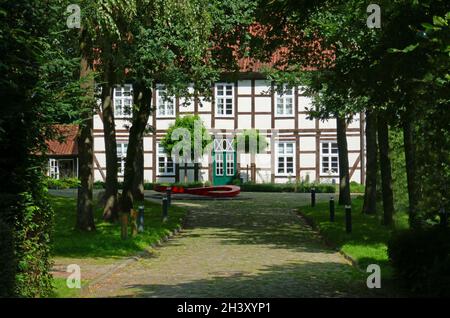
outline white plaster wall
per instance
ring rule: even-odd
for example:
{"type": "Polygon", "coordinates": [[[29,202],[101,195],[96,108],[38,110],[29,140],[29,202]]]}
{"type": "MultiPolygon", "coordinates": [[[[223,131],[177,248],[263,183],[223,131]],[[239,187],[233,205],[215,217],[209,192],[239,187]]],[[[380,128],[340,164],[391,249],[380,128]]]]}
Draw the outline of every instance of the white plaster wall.
{"type": "Polygon", "coordinates": [[[218,129],[234,129],[234,120],[232,119],[224,119],[216,118],[215,123],[215,128],[218,129]]]}
{"type": "Polygon", "coordinates": [[[271,112],[271,98],[269,97],[255,97],[255,111],[256,113],[261,112],[271,112]]]}
{"type": "Polygon", "coordinates": [[[300,112],[307,111],[308,111],[309,107],[310,109],[312,105],[312,100],[310,97],[300,96],[298,98],[298,109],[300,112]]]}
{"type": "Polygon", "coordinates": [[[239,81],[238,82],[238,94],[251,94],[251,80],[241,80],[239,81]]]}
{"type": "Polygon", "coordinates": [[[255,128],[260,129],[270,129],[271,123],[271,116],[269,115],[255,115],[255,128]]]}
{"type": "Polygon", "coordinates": [[[251,115],[238,115],[238,128],[243,129],[250,129],[251,127],[251,115]]]}
{"type": "Polygon", "coordinates": [[[302,129],[315,129],[315,120],[311,120],[307,119],[308,115],[304,114],[299,114],[299,128],[302,129]]]}
{"type": "Polygon", "coordinates": [[[263,94],[270,95],[270,91],[271,87],[270,81],[262,80],[255,80],[255,93],[256,95],[263,94]]]}
{"type": "Polygon", "coordinates": [[[256,182],[259,183],[267,183],[271,182],[271,175],[270,171],[261,170],[257,170],[256,177],[256,182]]]}
{"type": "Polygon", "coordinates": [[[239,112],[251,112],[251,98],[249,97],[240,97],[239,96],[238,101],[239,112]]]}
{"type": "Polygon", "coordinates": [[[308,176],[309,174],[309,180],[310,182],[314,182],[316,179],[316,175],[315,170],[301,170],[300,173],[300,180],[303,181],[307,181],[308,176]]]}
{"type": "Polygon", "coordinates": [[[295,127],[295,120],[293,119],[276,119],[275,117],[275,128],[278,129],[294,129],[295,127]]]}
{"type": "Polygon", "coordinates": [[[315,154],[300,154],[300,167],[305,167],[309,168],[311,167],[315,167],[315,154]]]}
{"type": "Polygon", "coordinates": [[[300,136],[300,150],[303,151],[315,151],[316,145],[315,143],[316,139],[315,137],[304,137],[300,136]]]}
{"type": "Polygon", "coordinates": [[[336,129],[336,119],[334,118],[329,119],[324,121],[319,121],[319,128],[324,129],[336,129]]]}
{"type": "Polygon", "coordinates": [[[175,123],[175,120],[173,119],[169,119],[161,120],[157,119],[156,126],[157,129],[160,130],[164,130],[168,129],[171,124],[175,123]]]}

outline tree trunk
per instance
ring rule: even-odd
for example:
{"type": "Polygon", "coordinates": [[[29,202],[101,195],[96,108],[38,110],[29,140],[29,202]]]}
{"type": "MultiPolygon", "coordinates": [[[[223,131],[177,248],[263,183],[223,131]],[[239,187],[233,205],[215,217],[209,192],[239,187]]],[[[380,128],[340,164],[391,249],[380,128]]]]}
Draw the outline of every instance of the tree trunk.
{"type": "Polygon", "coordinates": [[[372,111],[366,111],[366,129],[365,133],[366,139],[366,174],[365,189],[363,209],[362,212],[366,214],[376,214],[376,203],[377,197],[376,193],[377,183],[377,132],[377,127],[376,114],[372,111]]]}
{"type": "Polygon", "coordinates": [[[194,163],[194,181],[197,182],[199,181],[199,163],[195,162],[197,163],[194,163]]]}
{"type": "Polygon", "coordinates": [[[104,132],[105,153],[106,159],[106,172],[105,193],[104,198],[105,204],[103,214],[103,219],[114,222],[118,220],[118,166],[117,149],[114,114],[113,95],[115,81],[112,67],[111,64],[105,72],[107,78],[102,87],[102,109],[104,132]]]}
{"type": "Polygon", "coordinates": [[[180,165],[179,163],[175,163],[175,181],[176,183],[180,182],[180,165]]]}
{"type": "Polygon", "coordinates": [[[377,125],[378,129],[378,141],[380,157],[381,183],[382,187],[383,205],[384,216],[383,219],[383,224],[387,226],[391,225],[393,222],[393,212],[394,214],[393,197],[392,182],[391,167],[389,147],[389,129],[385,115],[386,114],[378,114],[378,121],[377,125]]]}
{"type": "Polygon", "coordinates": [[[349,172],[348,149],[346,135],[346,122],[345,118],[339,116],[336,118],[337,122],[337,141],[338,145],[339,165],[339,205],[351,205],[350,189],[349,172]]]}
{"type": "Polygon", "coordinates": [[[134,164],[135,169],[134,178],[133,176],[132,192],[134,200],[136,200],[140,201],[144,200],[144,163],[143,142],[143,138],[142,138],[139,143],[137,150],[135,161],[135,166],[134,164]]]}
{"type": "Polygon", "coordinates": [[[407,180],[407,184],[409,205],[409,221],[411,228],[420,228],[420,222],[417,216],[417,211],[418,197],[416,181],[416,166],[415,153],[413,125],[409,117],[403,122],[403,134],[404,142],[405,160],[407,180]]]}
{"type": "MultiPolygon", "coordinates": [[[[93,81],[88,78],[92,71],[91,65],[83,55],[81,62],[81,69],[80,76],[82,80],[82,88],[86,90],[86,95],[90,97],[86,99],[87,105],[83,104],[83,110],[82,114],[83,120],[79,127],[78,143],[79,173],[80,184],[77,195],[77,212],[76,229],[84,231],[91,231],[95,230],[95,226],[93,212],[93,129],[93,116],[92,109],[95,102],[94,97],[93,81]]],[[[83,42],[80,46],[84,47],[83,42]]]]}
{"type": "Polygon", "coordinates": [[[134,85],[134,102],[137,106],[133,115],[133,122],[130,131],[125,166],[123,187],[120,206],[122,213],[129,213],[133,206],[134,197],[133,196],[133,186],[136,174],[139,174],[139,170],[144,168],[136,165],[141,161],[137,157],[140,153],[139,149],[142,144],[144,132],[151,112],[151,108],[152,90],[143,86],[142,84],[138,83],[134,85]]]}

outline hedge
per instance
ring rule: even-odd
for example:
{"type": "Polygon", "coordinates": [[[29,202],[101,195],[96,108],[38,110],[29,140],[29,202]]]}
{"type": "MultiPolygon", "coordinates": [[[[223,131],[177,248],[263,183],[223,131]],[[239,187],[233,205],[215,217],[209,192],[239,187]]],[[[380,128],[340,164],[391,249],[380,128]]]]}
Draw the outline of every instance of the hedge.
{"type": "Polygon", "coordinates": [[[409,229],[395,234],[388,243],[388,254],[396,275],[403,284],[407,288],[418,294],[430,296],[450,296],[450,229],[435,226],[430,228],[418,230],[409,229]]]}
{"type": "Polygon", "coordinates": [[[311,192],[312,187],[316,189],[316,193],[335,193],[336,189],[334,184],[312,183],[297,183],[299,184],[291,183],[278,184],[276,183],[258,183],[248,182],[239,185],[242,192],[290,192],[307,193],[311,192]]]}
{"type": "Polygon", "coordinates": [[[76,178],[65,178],[59,179],[47,178],[45,182],[46,182],[47,188],[52,189],[61,189],[78,188],[80,181],[76,178]]]}

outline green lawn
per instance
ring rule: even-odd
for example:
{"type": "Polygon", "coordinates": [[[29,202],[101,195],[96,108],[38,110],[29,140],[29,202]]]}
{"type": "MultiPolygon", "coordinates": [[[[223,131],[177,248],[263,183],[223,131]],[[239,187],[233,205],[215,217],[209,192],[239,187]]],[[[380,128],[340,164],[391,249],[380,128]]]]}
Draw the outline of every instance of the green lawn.
{"type": "Polygon", "coordinates": [[[388,261],[387,248],[387,243],[393,231],[408,227],[408,216],[404,213],[397,213],[395,216],[395,225],[389,229],[381,224],[381,212],[376,215],[366,215],[361,213],[363,202],[363,197],[353,198],[352,207],[352,226],[353,230],[351,234],[345,233],[345,216],[344,207],[336,205],[335,222],[329,222],[329,206],[328,202],[320,203],[313,208],[309,206],[300,207],[299,210],[302,215],[306,217],[321,234],[329,244],[337,248],[355,260],[362,270],[365,270],[369,264],[377,264],[381,266],[382,277],[388,278],[392,278],[392,269],[388,261]]]}
{"type": "MultiPolygon", "coordinates": [[[[128,256],[144,249],[157,241],[181,225],[181,218],[187,213],[185,209],[173,206],[169,210],[169,217],[167,221],[163,223],[161,213],[161,205],[153,202],[145,201],[144,232],[139,234],[135,237],[130,237],[126,240],[121,240],[120,235],[120,225],[102,221],[102,209],[96,205],[94,214],[96,227],[96,231],[89,233],[81,232],[74,230],[76,209],[76,198],[72,198],[55,196],[51,196],[50,199],[55,212],[55,217],[54,232],[52,236],[52,256],[57,257],[93,258],[111,258],[128,256]]],[[[136,208],[140,203],[136,203],[136,208]]]]}
{"type": "MultiPolygon", "coordinates": [[[[54,277],[53,280],[53,284],[54,288],[53,292],[50,296],[50,298],[78,298],[80,295],[80,289],[73,288],[73,289],[67,287],[67,280],[66,278],[54,277]]],[[[87,285],[87,280],[82,280],[82,288],[86,283],[87,285]]]]}

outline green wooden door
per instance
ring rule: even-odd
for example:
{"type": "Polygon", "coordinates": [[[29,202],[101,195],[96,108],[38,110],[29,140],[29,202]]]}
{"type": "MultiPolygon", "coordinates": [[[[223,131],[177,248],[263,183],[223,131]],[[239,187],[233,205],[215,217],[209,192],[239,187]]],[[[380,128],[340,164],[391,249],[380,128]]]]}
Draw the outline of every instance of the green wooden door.
{"type": "Polygon", "coordinates": [[[236,174],[236,153],[233,148],[231,141],[224,139],[215,141],[215,145],[213,153],[213,185],[223,185],[230,184],[234,178],[236,174]]]}

